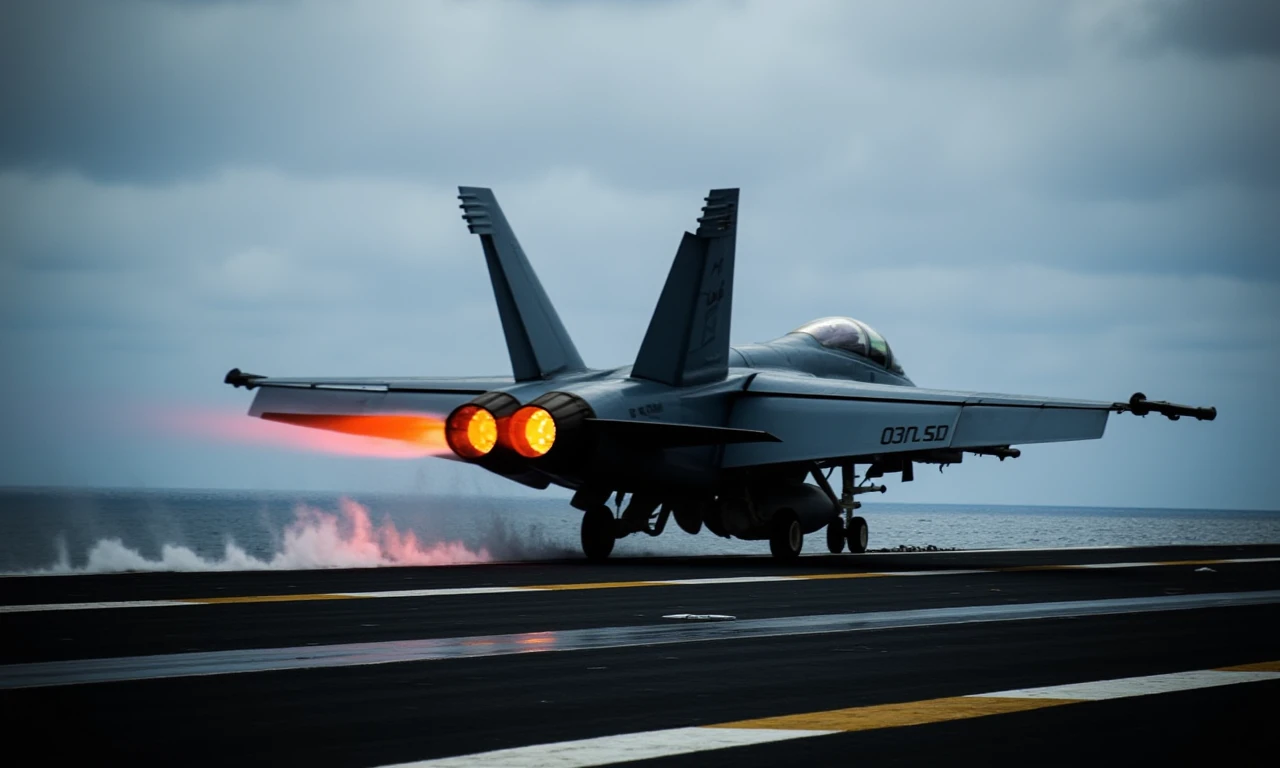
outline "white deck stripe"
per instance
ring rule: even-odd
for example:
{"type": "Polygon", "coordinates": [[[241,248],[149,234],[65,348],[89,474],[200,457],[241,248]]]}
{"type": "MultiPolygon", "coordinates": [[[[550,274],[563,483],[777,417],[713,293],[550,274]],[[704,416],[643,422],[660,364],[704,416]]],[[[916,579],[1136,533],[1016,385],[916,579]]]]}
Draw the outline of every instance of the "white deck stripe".
{"type": "MultiPolygon", "coordinates": [[[[678,728],[545,744],[400,764],[383,768],[526,768],[536,766],[553,766],[557,768],[581,768],[787,740],[835,734],[844,731],[728,727],[718,726],[678,728]]],[[[1280,673],[1219,670],[1196,671],[978,694],[963,698],[1035,698],[1054,699],[1066,704],[1157,694],[1280,679],[1280,673]]]]}
{"type": "Polygon", "coordinates": [[[414,768],[419,765],[440,768],[574,768],[643,760],[727,748],[762,744],[829,734],[836,731],[823,731],[687,727],[501,750],[478,754],[400,764],[397,768],[414,768]]]}
{"type": "Polygon", "coordinates": [[[20,605],[0,606],[0,613],[12,613],[83,610],[129,608],[172,607],[198,605],[198,603],[176,600],[148,600],[144,601],[122,601],[20,605]]]}
{"type": "Polygon", "coordinates": [[[1280,680],[1280,672],[1253,672],[1214,670],[1197,671],[1099,681],[1095,682],[1013,690],[975,695],[974,697],[1066,699],[1084,701],[1096,701],[1122,698],[1270,680],[1280,680]]]}
{"type": "MultiPolygon", "coordinates": [[[[260,602],[284,602],[315,599],[321,597],[356,598],[415,598],[576,590],[601,588],[590,581],[577,584],[536,585],[448,588],[286,595],[212,597],[175,600],[123,601],[13,605],[0,605],[0,614],[73,610],[166,607],[211,604],[230,604],[260,602]]],[[[688,586],[763,583],[880,577],[914,577],[993,574],[1008,572],[1030,572],[1043,570],[1116,569],[1200,565],[1225,565],[1280,562],[1280,557],[1192,560],[1188,561],[1073,564],[1050,564],[982,569],[947,569],[916,571],[861,572],[853,571],[840,573],[728,577],[620,582],[617,585],[648,586],[688,586]]]]}

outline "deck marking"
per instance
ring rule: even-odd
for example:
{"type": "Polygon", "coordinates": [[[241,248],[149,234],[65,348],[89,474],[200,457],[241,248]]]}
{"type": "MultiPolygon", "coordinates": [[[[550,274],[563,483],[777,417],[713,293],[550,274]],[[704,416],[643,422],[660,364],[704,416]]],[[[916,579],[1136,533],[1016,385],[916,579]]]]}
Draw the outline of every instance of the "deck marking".
{"type": "Polygon", "coordinates": [[[290,595],[286,594],[253,596],[236,596],[182,599],[181,602],[200,605],[289,602],[298,601],[336,600],[359,598],[364,596],[356,594],[321,593],[319,594],[312,594],[290,595]]]}
{"type": "Polygon", "coordinates": [[[448,588],[242,596],[204,597],[156,600],[10,605],[0,605],[0,614],[73,610],[162,607],[331,600],[339,599],[416,598],[470,595],[654,587],[689,586],[903,577],[917,577],[1017,573],[1044,571],[1141,568],[1187,566],[1249,564],[1280,562],[1280,557],[1073,564],[1052,564],[974,569],[946,569],[915,571],[855,572],[627,581],[569,583],[483,587],[448,588]]]}
{"type": "Polygon", "coordinates": [[[515,587],[513,591],[569,591],[622,588],[657,586],[668,586],[673,582],[663,582],[643,580],[639,581],[569,583],[515,587]]]}
{"type": "Polygon", "coordinates": [[[194,605],[199,604],[191,601],[178,599],[180,600],[153,600],[86,602],[19,605],[10,605],[0,606],[0,613],[13,613],[78,610],[92,610],[126,608],[177,607],[194,605]]]}
{"type": "Polygon", "coordinates": [[[411,590],[395,590],[381,591],[332,593],[345,597],[362,598],[436,597],[443,596],[478,595],[497,594],[525,591],[538,591],[542,588],[501,586],[497,587],[431,588],[411,590]]]}
{"type": "Polygon", "coordinates": [[[914,726],[1048,708],[1125,697],[1132,697],[1280,679],[1280,672],[1238,670],[1280,670],[1280,662],[1264,662],[1242,666],[986,693],[909,702],[883,704],[737,721],[693,728],[686,727],[529,746],[386,766],[385,768],[521,768],[551,764],[560,768],[579,768],[720,749],[853,732],[914,726]],[[737,741],[725,735],[739,730],[743,737],[737,741]]]}
{"type": "Polygon", "coordinates": [[[762,744],[828,734],[827,731],[797,731],[686,727],[524,747],[427,761],[400,764],[399,768],[411,768],[415,766],[434,766],[442,768],[482,766],[486,768],[522,768],[594,766],[659,758],[705,751],[762,744]]]}
{"type": "Polygon", "coordinates": [[[1261,671],[1204,670],[1161,675],[1126,678],[1095,682],[1013,690],[990,694],[979,694],[978,697],[1001,697],[1015,699],[1068,699],[1078,701],[1097,701],[1236,684],[1280,679],[1280,673],[1261,671]]]}
{"type": "Polygon", "coordinates": [[[882,729],[981,717],[1057,706],[1074,702],[1060,698],[1043,697],[1031,698],[1003,697],[1000,693],[975,696],[965,696],[851,708],[748,720],[722,724],[715,727],[730,728],[800,730],[810,729],[831,732],[847,732],[882,729]]]}
{"type": "MultiPolygon", "coordinates": [[[[464,637],[439,637],[295,647],[239,649],[24,663],[0,666],[0,690],[8,689],[259,672],[480,658],[542,652],[568,652],[657,645],[944,626],[962,624],[1081,617],[1280,604],[1280,590],[1260,592],[1200,594],[1058,602],[981,605],[859,613],[842,613],[711,622],[673,622],[464,637]]],[[[1254,671],[1234,673],[1248,675],[1272,674],[1254,671]]]]}
{"type": "Polygon", "coordinates": [[[1251,672],[1255,671],[1272,672],[1280,672],[1280,661],[1274,661],[1272,662],[1264,662],[1226,667],[1222,668],[1223,671],[1244,671],[1251,672]]]}

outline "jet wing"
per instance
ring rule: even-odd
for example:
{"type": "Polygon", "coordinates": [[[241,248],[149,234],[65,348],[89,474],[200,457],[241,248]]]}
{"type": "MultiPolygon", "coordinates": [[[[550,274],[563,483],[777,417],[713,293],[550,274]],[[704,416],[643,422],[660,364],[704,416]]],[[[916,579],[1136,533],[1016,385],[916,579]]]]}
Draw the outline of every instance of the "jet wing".
{"type": "Polygon", "coordinates": [[[1102,436],[1111,410],[1134,410],[1120,403],[936,390],[829,379],[779,372],[762,372],[751,379],[735,403],[728,426],[735,429],[764,431],[780,438],[780,442],[727,445],[722,466],[735,467],[945,449],[968,450],[1031,443],[1095,439],[1102,436]]]}
{"type": "Polygon", "coordinates": [[[459,405],[483,393],[511,384],[513,379],[503,377],[441,378],[278,378],[246,373],[234,368],[224,378],[225,383],[258,391],[248,415],[268,418],[272,415],[331,415],[354,416],[378,414],[428,414],[443,417],[459,405]]]}

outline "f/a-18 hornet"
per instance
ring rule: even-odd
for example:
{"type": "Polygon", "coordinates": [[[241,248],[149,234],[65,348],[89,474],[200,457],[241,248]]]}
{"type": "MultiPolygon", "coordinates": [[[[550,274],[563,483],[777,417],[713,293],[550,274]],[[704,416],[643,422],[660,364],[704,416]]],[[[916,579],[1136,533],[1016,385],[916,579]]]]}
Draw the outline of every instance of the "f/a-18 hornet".
{"type": "Polygon", "coordinates": [[[800,554],[805,536],[825,528],[829,552],[865,552],[869,533],[856,496],[885,489],[873,481],[891,473],[912,482],[915,464],[959,464],[965,453],[1015,459],[1020,453],[1013,445],[1100,438],[1112,411],[1213,420],[1217,410],[1149,400],[1139,392],[1123,403],[975,393],[919,388],[909,379],[886,340],[869,325],[843,316],[817,319],[773,341],[739,347],[729,345],[739,190],[711,190],[694,233],[684,233],[635,362],[621,368],[595,369],[585,366],[489,188],[461,187],[462,218],[481,241],[513,369],[512,378],[440,378],[282,379],[230,370],[225,382],[257,391],[249,415],[305,426],[361,433],[361,421],[415,413],[440,418],[451,457],[540,490],[554,484],[573,490],[572,506],[582,511],[581,543],[588,559],[607,559],[617,539],[634,534],[660,535],[671,516],[690,535],[704,528],[719,536],[768,541],[774,557],[787,560],[800,554]],[[840,494],[828,482],[834,469],[840,469],[840,494]]]}

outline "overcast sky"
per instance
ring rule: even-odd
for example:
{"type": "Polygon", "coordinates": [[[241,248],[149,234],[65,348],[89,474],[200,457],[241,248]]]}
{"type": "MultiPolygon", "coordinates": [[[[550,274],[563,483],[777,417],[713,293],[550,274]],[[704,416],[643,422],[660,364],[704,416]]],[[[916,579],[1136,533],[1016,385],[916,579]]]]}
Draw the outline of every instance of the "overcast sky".
{"type": "Polygon", "coordinates": [[[733,342],[767,341],[819,315],[853,315],[880,329],[919,386],[1120,400],[1133,393],[1220,408],[1215,423],[1114,416],[1102,441],[1027,447],[1017,462],[977,458],[894,489],[883,500],[1280,509],[1280,403],[1280,3],[1156,0],[906,2],[544,2],[38,2],[0,6],[0,351],[0,484],[424,491],[502,493],[518,488],[452,462],[327,456],[173,430],[171,414],[240,420],[251,398],[220,383],[231,366],[269,375],[434,375],[510,373],[479,243],[465,231],[454,197],[457,184],[492,186],[588,365],[623,365],[633,359],[682,231],[692,227],[708,187],[742,187],[733,342]]]}

